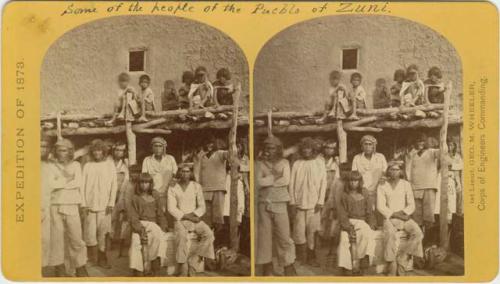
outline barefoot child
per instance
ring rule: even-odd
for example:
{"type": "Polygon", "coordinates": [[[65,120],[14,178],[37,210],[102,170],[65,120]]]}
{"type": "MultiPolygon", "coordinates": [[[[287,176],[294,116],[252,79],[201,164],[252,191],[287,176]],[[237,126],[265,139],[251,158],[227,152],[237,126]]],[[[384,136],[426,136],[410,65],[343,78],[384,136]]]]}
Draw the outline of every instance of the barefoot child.
{"type": "Polygon", "coordinates": [[[349,117],[352,119],[358,119],[357,112],[358,109],[365,109],[367,108],[366,97],[366,92],[362,86],[361,87],[362,80],[362,76],[360,73],[356,72],[351,75],[351,80],[352,88],[351,97],[354,101],[354,106],[352,115],[349,117]]]}
{"type": "Polygon", "coordinates": [[[139,80],[140,90],[139,97],[141,101],[141,115],[139,119],[139,121],[147,121],[146,116],[146,111],[157,111],[158,109],[155,103],[155,97],[153,92],[150,87],[151,80],[149,76],[145,74],[140,76],[139,80]]]}
{"type": "Polygon", "coordinates": [[[402,84],[400,92],[401,105],[405,107],[411,107],[421,105],[425,103],[424,88],[425,90],[424,84],[419,77],[418,72],[418,68],[414,63],[407,68],[406,73],[407,78],[402,84]]]}
{"type": "Polygon", "coordinates": [[[391,100],[390,93],[386,85],[386,80],[382,78],[380,78],[376,80],[375,85],[375,89],[373,93],[373,105],[374,109],[387,108],[391,106],[391,100]]]}
{"type": "Polygon", "coordinates": [[[190,90],[192,82],[193,84],[194,78],[194,73],[190,71],[184,71],[182,75],[182,81],[183,85],[179,88],[178,94],[178,98],[179,108],[182,109],[188,109],[190,105],[190,102],[188,97],[190,90]]]}
{"type": "Polygon", "coordinates": [[[166,80],[164,83],[164,89],[162,92],[161,98],[162,110],[165,111],[170,110],[174,110],[179,108],[179,102],[177,92],[175,88],[174,82],[171,80],[166,80]]]}
{"type": "Polygon", "coordinates": [[[428,72],[428,78],[424,81],[426,94],[426,98],[429,103],[440,104],[444,103],[444,93],[446,89],[442,81],[441,82],[442,77],[442,73],[439,68],[434,66],[434,67],[430,68],[428,72]]]}
{"type": "Polygon", "coordinates": [[[233,94],[235,91],[234,87],[231,81],[231,75],[230,71],[226,68],[222,68],[217,71],[216,77],[217,79],[213,84],[214,89],[215,93],[214,99],[217,106],[222,105],[233,105],[233,94]]]}
{"type": "Polygon", "coordinates": [[[400,92],[402,87],[402,84],[406,77],[405,70],[401,69],[399,69],[395,71],[393,79],[395,83],[391,86],[390,91],[391,107],[399,107],[401,104],[400,92]]]}
{"type": "Polygon", "coordinates": [[[341,73],[335,70],[330,73],[329,78],[330,84],[329,95],[326,103],[325,104],[325,110],[323,116],[318,122],[325,122],[328,117],[333,118],[341,119],[346,118],[348,113],[350,114],[351,109],[351,105],[350,100],[348,97],[347,90],[346,86],[340,82],[341,78],[341,73]]]}

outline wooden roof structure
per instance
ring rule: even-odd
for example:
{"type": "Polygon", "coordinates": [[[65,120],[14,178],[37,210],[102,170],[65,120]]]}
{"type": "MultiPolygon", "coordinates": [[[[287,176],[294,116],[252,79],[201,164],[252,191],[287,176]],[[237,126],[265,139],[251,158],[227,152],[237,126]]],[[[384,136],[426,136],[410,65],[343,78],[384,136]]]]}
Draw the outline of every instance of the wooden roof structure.
{"type": "MultiPolygon", "coordinates": [[[[193,110],[189,111],[185,109],[146,113],[147,122],[134,122],[132,128],[135,133],[158,134],[169,134],[175,131],[187,131],[205,129],[230,129],[232,125],[233,106],[219,106],[221,107],[193,110]]],[[[57,136],[59,130],[62,136],[87,135],[100,135],[124,133],[126,129],[124,121],[119,121],[111,126],[106,125],[106,121],[111,120],[112,114],[99,115],[58,113],[44,116],[41,117],[41,127],[46,135],[51,136],[57,136]]],[[[248,126],[248,116],[240,111],[238,117],[238,126],[248,126]]]]}

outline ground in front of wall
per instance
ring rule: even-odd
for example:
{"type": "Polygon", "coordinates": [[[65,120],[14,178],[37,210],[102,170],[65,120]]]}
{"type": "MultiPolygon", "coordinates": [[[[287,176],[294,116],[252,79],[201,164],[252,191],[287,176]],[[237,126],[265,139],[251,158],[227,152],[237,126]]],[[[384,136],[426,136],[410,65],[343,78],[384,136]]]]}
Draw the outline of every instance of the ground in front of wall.
{"type": "MultiPolygon", "coordinates": [[[[129,268],[129,261],[127,255],[118,258],[119,253],[117,248],[113,248],[108,254],[108,260],[111,265],[111,269],[106,269],[96,266],[87,265],[87,269],[90,277],[131,277],[132,275],[131,271],[129,268]]],[[[226,269],[218,271],[208,271],[206,268],[204,272],[196,273],[195,277],[203,277],[226,276],[224,277],[233,276],[240,276],[244,273],[248,275],[250,274],[249,268],[238,267],[238,265],[232,265],[226,269]],[[242,271],[242,269],[247,271],[242,271]]],[[[166,267],[162,267],[159,277],[176,277],[168,274],[166,267]]]]}
{"type": "MultiPolygon", "coordinates": [[[[342,270],[336,266],[336,250],[331,255],[329,252],[330,248],[322,244],[316,251],[316,254],[321,267],[312,267],[308,265],[296,265],[297,274],[300,276],[343,276],[342,270]]],[[[414,268],[413,271],[408,271],[406,276],[459,276],[464,275],[464,263],[463,258],[450,252],[447,256],[444,262],[438,264],[432,269],[423,270],[414,268]]],[[[373,266],[368,269],[366,276],[384,276],[384,274],[377,274],[375,266],[373,266]]],[[[278,266],[275,262],[274,269],[275,276],[283,276],[283,268],[278,266]]],[[[259,269],[256,269],[256,275],[261,275],[259,269]]]]}

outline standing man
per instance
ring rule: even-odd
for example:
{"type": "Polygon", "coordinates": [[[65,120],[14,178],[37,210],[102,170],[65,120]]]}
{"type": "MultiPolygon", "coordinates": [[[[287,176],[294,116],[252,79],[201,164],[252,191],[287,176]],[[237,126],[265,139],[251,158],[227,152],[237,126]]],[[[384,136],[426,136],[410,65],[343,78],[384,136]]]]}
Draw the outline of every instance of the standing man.
{"type": "Polygon", "coordinates": [[[50,252],[50,237],[51,229],[50,225],[51,221],[50,214],[50,209],[51,205],[50,202],[52,186],[51,181],[52,175],[51,168],[53,167],[52,163],[49,159],[49,155],[51,150],[49,138],[42,135],[40,153],[41,151],[41,221],[42,243],[41,242],[42,250],[42,277],[48,277],[53,276],[49,268],[50,252]]]}
{"type": "MultiPolygon", "coordinates": [[[[373,210],[375,210],[376,199],[377,191],[376,193],[377,186],[382,179],[385,179],[385,172],[387,168],[387,163],[384,155],[376,152],[376,148],[377,142],[376,138],[370,135],[364,135],[360,141],[362,152],[355,156],[352,163],[352,170],[360,172],[363,178],[363,182],[368,194],[369,201],[373,206],[373,210]]],[[[381,215],[377,215],[377,222],[379,226],[382,220],[381,215]]]]}
{"type": "Polygon", "coordinates": [[[106,158],[106,147],[103,141],[98,139],[93,141],[89,148],[91,160],[83,167],[83,185],[84,191],[82,204],[84,215],[84,238],[87,245],[88,253],[88,257],[91,262],[96,263],[100,266],[107,269],[111,268],[107,259],[106,248],[106,244],[108,236],[111,231],[111,215],[116,202],[117,182],[117,178],[116,169],[113,162],[106,158]]]}
{"type": "Polygon", "coordinates": [[[395,161],[391,161],[388,166],[388,180],[377,187],[377,210],[383,215],[384,219],[383,229],[384,235],[384,258],[389,264],[389,275],[396,275],[398,271],[400,275],[404,270],[398,269],[398,265],[403,266],[408,255],[423,257],[423,253],[422,244],[423,234],[418,224],[410,218],[415,209],[415,203],[411,186],[409,182],[401,178],[402,172],[402,166],[400,162],[395,161]],[[408,235],[408,239],[404,245],[399,245],[399,239],[398,230],[404,230],[408,235]]]}
{"type": "Polygon", "coordinates": [[[190,254],[188,245],[189,241],[188,232],[195,232],[200,239],[197,249],[193,254],[210,259],[215,259],[214,248],[213,244],[214,240],[214,235],[210,228],[201,218],[205,213],[206,208],[202,189],[200,184],[192,180],[193,173],[189,166],[185,165],[180,167],[180,178],[177,184],[169,189],[168,194],[168,211],[175,219],[174,229],[175,229],[177,243],[176,260],[178,264],[178,268],[179,276],[188,276],[189,272],[188,261],[190,254]]]}
{"type": "MultiPolygon", "coordinates": [[[[167,198],[167,189],[173,177],[177,172],[177,164],[174,157],[166,153],[167,143],[165,139],[161,137],[156,137],[151,140],[152,155],[145,158],[142,165],[142,173],[149,173],[153,179],[153,188],[159,196],[161,206],[163,211],[166,212],[167,198]]],[[[167,215],[168,224],[170,220],[167,215]]]]}
{"type": "Polygon", "coordinates": [[[290,169],[289,162],[283,158],[283,146],[281,142],[278,138],[272,136],[264,139],[264,150],[262,159],[256,161],[255,170],[255,180],[257,192],[257,211],[256,226],[257,230],[256,239],[255,264],[263,266],[263,276],[272,276],[273,268],[272,260],[273,252],[273,248],[276,248],[278,263],[285,267],[285,276],[296,276],[296,271],[294,266],[295,258],[295,249],[293,240],[291,239],[290,228],[287,206],[290,200],[288,189],[290,178],[290,169]]]}
{"type": "Polygon", "coordinates": [[[55,266],[55,277],[67,277],[65,269],[65,245],[67,248],[68,256],[71,266],[76,267],[76,277],[87,277],[88,275],[85,265],[87,261],[86,245],[82,238],[82,230],[79,210],[83,200],[82,174],[80,164],[73,160],[74,147],[71,141],[67,139],[62,139],[55,144],[55,161],[51,166],[53,177],[53,185],[51,185],[50,218],[51,225],[50,240],[50,253],[49,266],[55,266]]]}
{"type": "Polygon", "coordinates": [[[415,199],[415,211],[412,218],[421,226],[426,234],[426,243],[428,239],[432,240],[435,236],[427,232],[433,227],[435,221],[434,218],[436,195],[438,183],[438,167],[440,155],[439,149],[432,149],[428,147],[427,138],[425,135],[419,135],[415,144],[415,149],[410,152],[407,163],[407,175],[412,186],[415,199]]]}
{"type": "Polygon", "coordinates": [[[290,206],[292,214],[293,226],[293,237],[296,247],[297,259],[303,263],[307,263],[312,266],[319,267],[315,254],[316,233],[320,230],[320,215],[325,201],[325,197],[327,186],[326,168],[323,159],[319,159],[316,150],[316,142],[311,138],[305,138],[299,145],[300,158],[294,163],[291,172],[289,188],[290,200],[290,206]]]}
{"type": "Polygon", "coordinates": [[[122,197],[125,193],[126,185],[128,184],[129,176],[129,169],[128,171],[129,163],[126,157],[126,143],[123,141],[118,141],[113,145],[112,150],[112,157],[114,165],[116,170],[117,178],[117,191],[114,209],[113,210],[112,218],[113,240],[120,240],[122,229],[123,222],[125,221],[125,216],[124,211],[125,207],[117,206],[119,205],[118,201],[123,199],[122,197]]]}
{"type": "Polygon", "coordinates": [[[206,204],[206,213],[203,219],[208,226],[215,228],[216,237],[224,222],[224,206],[226,190],[226,166],[229,154],[228,151],[222,150],[218,150],[216,144],[216,140],[213,136],[205,146],[203,150],[199,153],[195,160],[195,174],[196,180],[198,180],[202,187],[206,204]]]}

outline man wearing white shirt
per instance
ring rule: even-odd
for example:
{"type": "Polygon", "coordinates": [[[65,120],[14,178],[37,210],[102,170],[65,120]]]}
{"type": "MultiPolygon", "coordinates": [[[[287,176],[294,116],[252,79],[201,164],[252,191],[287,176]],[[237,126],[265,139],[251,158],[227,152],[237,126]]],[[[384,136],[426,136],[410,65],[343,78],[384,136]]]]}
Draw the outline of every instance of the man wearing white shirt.
{"type": "Polygon", "coordinates": [[[84,215],[83,235],[88,249],[88,257],[90,261],[95,263],[104,268],[110,268],[107,258],[106,251],[106,237],[111,231],[111,214],[115,205],[117,189],[117,178],[116,169],[114,163],[106,158],[105,153],[105,146],[103,141],[98,139],[94,141],[90,146],[90,156],[92,160],[85,164],[83,168],[83,197],[82,204],[84,215]]]}
{"type": "Polygon", "coordinates": [[[194,232],[199,236],[200,240],[196,252],[192,255],[198,255],[205,258],[214,259],[215,257],[213,245],[214,240],[214,236],[212,231],[207,224],[201,221],[201,217],[206,213],[205,202],[201,185],[192,180],[192,171],[189,166],[185,165],[180,167],[180,177],[179,182],[168,190],[168,211],[175,219],[175,223],[174,228],[176,236],[177,244],[176,260],[178,264],[178,271],[180,276],[188,276],[188,265],[187,260],[190,255],[188,244],[189,241],[188,232],[194,232]]]}
{"type": "Polygon", "coordinates": [[[384,216],[384,223],[383,227],[385,248],[384,255],[385,260],[390,263],[389,270],[389,275],[396,275],[397,266],[397,262],[401,256],[411,255],[419,257],[423,257],[423,253],[422,244],[423,234],[418,224],[410,218],[415,209],[415,203],[412,188],[409,182],[400,178],[402,173],[402,165],[396,161],[391,161],[388,166],[388,180],[377,187],[377,210],[384,216]],[[404,230],[408,235],[408,239],[405,244],[398,247],[399,237],[397,233],[398,230],[404,230]]]}
{"type": "MultiPolygon", "coordinates": [[[[165,139],[161,137],[156,137],[151,140],[151,145],[153,154],[145,158],[142,165],[142,173],[149,173],[153,179],[153,188],[158,194],[163,211],[166,211],[167,197],[167,191],[169,184],[173,177],[177,172],[177,164],[173,156],[166,154],[167,143],[165,139]]],[[[170,220],[167,215],[167,219],[170,220]]]]}

